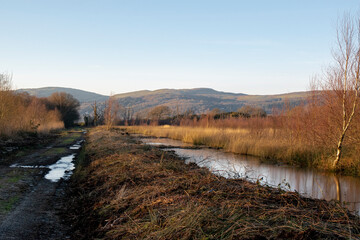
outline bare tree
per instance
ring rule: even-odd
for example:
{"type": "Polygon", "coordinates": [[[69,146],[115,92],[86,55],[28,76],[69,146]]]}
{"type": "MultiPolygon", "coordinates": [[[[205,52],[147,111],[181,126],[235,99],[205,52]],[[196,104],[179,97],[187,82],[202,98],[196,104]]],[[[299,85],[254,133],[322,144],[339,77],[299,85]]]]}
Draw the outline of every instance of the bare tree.
{"type": "Polygon", "coordinates": [[[346,133],[349,128],[352,121],[353,120],[358,103],[359,87],[360,59],[360,18],[356,19],[356,23],[348,14],[342,21],[337,36],[339,49],[337,54],[334,55],[339,69],[339,79],[342,85],[342,130],[338,140],[336,157],[332,165],[336,167],[341,159],[342,147],[346,133]]]}
{"type": "Polygon", "coordinates": [[[10,74],[4,73],[0,73],[0,91],[10,91],[12,87],[12,75],[10,74]]]}
{"type": "Polygon", "coordinates": [[[124,121],[125,126],[126,125],[132,120],[134,113],[134,111],[132,107],[119,107],[122,109],[120,110],[124,121]]]}
{"type": "Polygon", "coordinates": [[[93,110],[93,125],[96,126],[97,126],[99,122],[99,118],[98,107],[96,101],[93,102],[95,103],[91,105],[91,106],[93,110]]]}
{"type": "Polygon", "coordinates": [[[5,115],[6,116],[10,106],[8,105],[12,102],[11,98],[12,94],[10,93],[11,87],[11,75],[4,73],[0,73],[0,122],[5,119],[5,115]]]}
{"type": "Polygon", "coordinates": [[[337,47],[333,52],[335,64],[329,67],[325,74],[324,78],[320,80],[319,85],[322,92],[321,98],[328,110],[329,118],[332,119],[333,124],[337,124],[333,130],[337,136],[336,155],[332,164],[335,169],[341,160],[344,141],[355,117],[358,106],[360,69],[360,17],[353,18],[350,14],[344,14],[344,17],[338,22],[337,35],[337,47]]]}
{"type": "Polygon", "coordinates": [[[117,101],[112,97],[110,96],[106,104],[104,115],[106,125],[108,130],[114,125],[117,118],[117,116],[119,112],[119,105],[117,101]]]}

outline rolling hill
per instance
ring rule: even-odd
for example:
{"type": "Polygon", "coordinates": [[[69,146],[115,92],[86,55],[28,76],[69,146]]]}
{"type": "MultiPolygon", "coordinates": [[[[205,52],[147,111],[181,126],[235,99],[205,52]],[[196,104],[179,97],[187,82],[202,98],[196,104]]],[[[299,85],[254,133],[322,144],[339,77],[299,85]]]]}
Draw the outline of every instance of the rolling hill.
{"type": "MultiPolygon", "coordinates": [[[[197,113],[205,113],[215,108],[228,112],[235,111],[245,105],[250,105],[264,108],[267,113],[271,113],[274,108],[282,109],[286,101],[291,106],[299,105],[307,97],[307,92],[301,92],[273,95],[248,95],[240,93],[235,93],[223,92],[208,88],[197,88],[195,89],[163,89],[151,91],[147,90],[118,94],[113,96],[122,106],[132,108],[137,113],[146,114],[152,108],[161,105],[169,106],[175,112],[182,113],[186,111],[191,110],[197,113]]],[[[27,92],[32,95],[40,97],[45,97],[49,96],[54,92],[65,92],[71,94],[81,102],[80,113],[83,115],[92,113],[91,105],[96,101],[99,106],[103,106],[108,97],[103,95],[98,94],[77,89],[53,87],[45,87],[47,88],[29,89],[19,89],[18,92],[27,92]]]]}
{"type": "Polygon", "coordinates": [[[80,101],[80,103],[87,102],[99,101],[102,102],[107,100],[108,96],[101,95],[96,93],[71,88],[53,87],[46,87],[42,88],[38,88],[20,89],[16,91],[21,92],[27,92],[31,95],[33,95],[39,97],[47,97],[51,95],[52,93],[57,92],[65,92],[72,95],[80,101]]]}
{"type": "Polygon", "coordinates": [[[274,95],[248,95],[240,93],[234,93],[222,92],[206,88],[199,88],[195,89],[164,89],[152,91],[141,91],[114,95],[121,105],[131,107],[136,111],[147,111],[150,109],[159,105],[167,105],[175,111],[182,113],[188,110],[192,110],[196,113],[204,113],[218,107],[221,110],[226,112],[235,111],[245,105],[251,105],[264,108],[267,113],[271,113],[274,108],[282,108],[287,101],[290,106],[297,106],[307,97],[307,92],[302,92],[274,95]]]}

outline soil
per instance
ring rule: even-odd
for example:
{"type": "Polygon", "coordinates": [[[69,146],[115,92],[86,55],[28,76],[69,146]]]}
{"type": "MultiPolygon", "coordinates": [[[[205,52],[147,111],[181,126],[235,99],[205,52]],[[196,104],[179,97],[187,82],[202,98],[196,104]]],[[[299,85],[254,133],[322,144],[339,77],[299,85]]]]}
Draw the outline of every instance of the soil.
{"type": "Polygon", "coordinates": [[[2,155],[0,161],[0,239],[26,239],[30,240],[35,239],[39,240],[44,239],[70,239],[67,235],[69,227],[62,221],[60,216],[64,210],[64,200],[67,181],[63,180],[56,182],[51,182],[43,177],[49,170],[46,166],[53,164],[62,157],[74,153],[80,150],[70,150],[69,147],[83,138],[84,133],[77,131],[69,132],[63,132],[56,137],[52,136],[46,140],[42,139],[40,145],[38,139],[19,147],[14,143],[16,150],[6,156],[2,155]],[[19,166],[27,166],[27,168],[23,168],[19,166]]]}

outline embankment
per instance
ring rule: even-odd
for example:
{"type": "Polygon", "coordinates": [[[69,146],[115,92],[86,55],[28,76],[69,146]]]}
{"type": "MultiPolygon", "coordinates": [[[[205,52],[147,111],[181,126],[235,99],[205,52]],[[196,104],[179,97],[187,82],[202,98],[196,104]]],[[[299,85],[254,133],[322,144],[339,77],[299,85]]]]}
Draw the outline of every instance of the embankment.
{"type": "Polygon", "coordinates": [[[350,214],[336,202],[329,202],[304,198],[293,192],[285,192],[279,189],[264,187],[238,179],[234,180],[217,177],[205,169],[192,164],[187,165],[171,152],[164,152],[155,147],[141,144],[135,139],[125,134],[124,130],[117,128],[107,131],[100,127],[88,132],[86,145],[80,158],[78,158],[77,169],[71,180],[71,188],[68,195],[68,220],[73,226],[72,233],[74,239],[349,239],[360,239],[360,219],[350,214]]]}

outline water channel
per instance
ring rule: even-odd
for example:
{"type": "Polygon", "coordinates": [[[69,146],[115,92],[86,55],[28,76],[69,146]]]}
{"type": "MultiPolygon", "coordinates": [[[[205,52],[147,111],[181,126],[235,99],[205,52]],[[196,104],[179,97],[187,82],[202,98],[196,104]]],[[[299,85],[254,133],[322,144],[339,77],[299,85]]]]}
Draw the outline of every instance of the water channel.
{"type": "Polygon", "coordinates": [[[184,143],[180,141],[163,138],[141,138],[141,141],[150,145],[158,145],[169,146],[164,150],[171,150],[181,157],[185,158],[186,163],[193,162],[202,167],[207,167],[215,174],[228,178],[244,178],[253,182],[259,182],[264,185],[283,188],[285,190],[296,191],[306,197],[329,200],[337,200],[341,202],[350,210],[360,215],[360,177],[339,176],[334,174],[321,172],[309,169],[304,169],[283,165],[278,165],[262,163],[258,158],[254,157],[228,153],[218,150],[206,148],[194,149],[188,149],[191,145],[184,143]]]}

